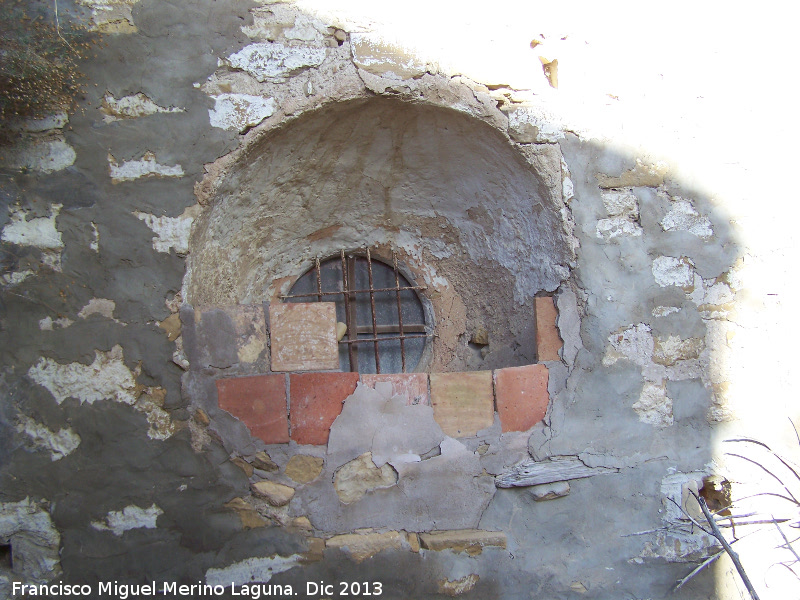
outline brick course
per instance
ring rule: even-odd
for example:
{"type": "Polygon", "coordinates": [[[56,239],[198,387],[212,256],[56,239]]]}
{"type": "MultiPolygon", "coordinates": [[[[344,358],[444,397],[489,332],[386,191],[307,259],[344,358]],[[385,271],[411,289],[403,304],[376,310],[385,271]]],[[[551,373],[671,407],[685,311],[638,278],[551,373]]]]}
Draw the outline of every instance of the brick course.
{"type": "Polygon", "coordinates": [[[327,444],[330,427],[342,409],[343,401],[354,392],[359,379],[359,373],[346,372],[344,373],[303,373],[290,375],[290,409],[291,439],[300,444],[311,444],[318,445],[327,444]]]}
{"type": "Polygon", "coordinates": [[[286,407],[285,375],[259,375],[246,377],[217,379],[216,383],[218,394],[218,403],[220,408],[228,412],[243,422],[250,430],[253,435],[268,444],[287,443],[289,439],[288,421],[286,407]]]}

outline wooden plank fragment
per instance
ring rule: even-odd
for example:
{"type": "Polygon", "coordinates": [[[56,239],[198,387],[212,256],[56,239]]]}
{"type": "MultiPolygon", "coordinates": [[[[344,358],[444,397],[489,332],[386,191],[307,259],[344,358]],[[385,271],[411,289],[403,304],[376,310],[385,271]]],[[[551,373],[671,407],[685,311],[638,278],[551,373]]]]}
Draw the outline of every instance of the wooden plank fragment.
{"type": "Polygon", "coordinates": [[[508,471],[497,476],[495,480],[496,486],[501,488],[522,487],[590,477],[603,474],[617,473],[620,469],[603,467],[589,467],[577,457],[573,456],[550,457],[546,460],[537,462],[532,459],[525,460],[515,465],[508,471]]]}

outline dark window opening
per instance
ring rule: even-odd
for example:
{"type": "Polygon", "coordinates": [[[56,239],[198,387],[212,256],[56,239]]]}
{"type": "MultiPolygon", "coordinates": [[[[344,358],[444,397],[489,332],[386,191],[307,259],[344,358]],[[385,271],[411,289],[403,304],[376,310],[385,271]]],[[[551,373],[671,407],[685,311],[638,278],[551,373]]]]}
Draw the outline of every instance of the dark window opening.
{"type": "Polygon", "coordinates": [[[336,303],[337,320],[347,328],[339,343],[340,368],[344,371],[367,373],[394,373],[414,371],[422,358],[427,339],[433,335],[426,324],[425,311],[417,292],[425,287],[412,284],[398,269],[397,258],[393,252],[391,265],[372,258],[370,250],[366,249],[364,255],[340,252],[340,256],[321,261],[317,259],[314,267],[299,278],[288,295],[281,297],[288,302],[326,301],[336,303]]]}
{"type": "Polygon", "coordinates": [[[0,571],[5,570],[9,570],[9,571],[13,569],[12,548],[11,544],[0,544],[0,571]]]}

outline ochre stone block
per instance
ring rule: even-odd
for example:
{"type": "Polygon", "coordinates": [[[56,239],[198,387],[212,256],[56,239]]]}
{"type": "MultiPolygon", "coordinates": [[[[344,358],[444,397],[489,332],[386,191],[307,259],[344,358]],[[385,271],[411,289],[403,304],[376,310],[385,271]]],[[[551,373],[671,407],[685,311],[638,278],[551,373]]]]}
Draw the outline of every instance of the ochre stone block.
{"type": "Polygon", "coordinates": [[[546,366],[541,364],[531,365],[501,369],[495,371],[495,390],[497,409],[500,419],[503,432],[512,431],[526,431],[542,420],[546,413],[549,402],[548,385],[548,370],[546,366]]]}
{"type": "Polygon", "coordinates": [[[288,443],[289,439],[285,382],[285,375],[261,375],[246,377],[220,379],[216,380],[219,407],[242,421],[250,430],[253,435],[268,444],[288,443]]]}
{"type": "Polygon", "coordinates": [[[391,374],[361,374],[361,383],[374,389],[376,383],[383,382],[387,382],[392,384],[392,391],[394,395],[405,395],[408,400],[408,405],[415,405],[419,404],[430,405],[428,390],[428,376],[424,373],[395,373],[391,374]]]}
{"type": "Polygon", "coordinates": [[[535,297],[536,339],[538,361],[560,361],[559,351],[562,349],[563,343],[559,335],[556,322],[558,314],[553,297],[535,297]]]}
{"type": "Polygon", "coordinates": [[[480,554],[483,548],[487,546],[506,548],[507,542],[506,534],[501,531],[489,531],[469,529],[467,530],[455,530],[439,531],[420,534],[420,544],[422,548],[435,551],[450,550],[458,552],[466,552],[471,555],[480,554]]]}
{"type": "Polygon", "coordinates": [[[435,420],[446,434],[452,437],[471,437],[481,430],[492,425],[494,418],[494,404],[492,374],[490,370],[460,373],[439,373],[430,375],[431,403],[433,407],[435,420]]]}
{"type": "Polygon", "coordinates": [[[313,303],[272,303],[269,307],[271,354],[271,371],[300,371],[339,370],[338,344],[337,340],[335,302],[315,302],[313,303]]]}
{"type": "Polygon", "coordinates": [[[358,373],[348,372],[344,373],[318,373],[290,374],[290,407],[291,439],[300,444],[322,445],[327,443],[330,427],[342,409],[343,401],[355,391],[359,377],[358,373]]]}

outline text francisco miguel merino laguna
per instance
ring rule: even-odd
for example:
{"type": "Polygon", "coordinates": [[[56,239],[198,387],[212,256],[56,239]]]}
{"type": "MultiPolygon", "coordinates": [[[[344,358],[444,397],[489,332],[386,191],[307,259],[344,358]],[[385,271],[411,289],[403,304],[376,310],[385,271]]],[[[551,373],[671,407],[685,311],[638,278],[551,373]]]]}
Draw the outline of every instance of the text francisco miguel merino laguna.
{"type": "MultiPolygon", "coordinates": [[[[179,596],[183,597],[200,596],[220,596],[224,594],[257,600],[264,597],[285,596],[295,596],[296,592],[291,585],[256,583],[237,585],[233,583],[229,586],[204,584],[200,582],[191,585],[168,582],[141,584],[126,584],[114,582],[99,582],[94,585],[67,584],[62,582],[47,584],[27,584],[14,581],[12,585],[12,594],[16,596],[25,595],[29,597],[39,596],[48,597],[62,596],[83,597],[111,597],[123,600],[145,596],[179,596]]],[[[326,586],[315,583],[311,583],[307,585],[306,595],[319,595],[326,586]]]]}

